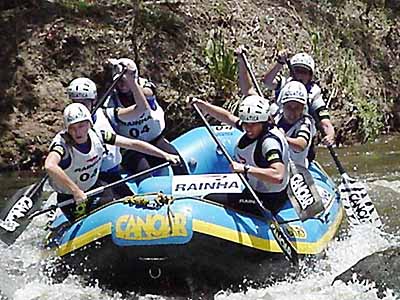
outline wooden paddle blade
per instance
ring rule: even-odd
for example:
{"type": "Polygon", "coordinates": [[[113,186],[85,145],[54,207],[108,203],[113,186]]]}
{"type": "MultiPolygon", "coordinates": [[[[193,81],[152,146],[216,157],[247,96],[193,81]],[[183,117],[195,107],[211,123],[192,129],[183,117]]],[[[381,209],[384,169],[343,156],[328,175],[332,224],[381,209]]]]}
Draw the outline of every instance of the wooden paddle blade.
{"type": "Polygon", "coordinates": [[[342,181],[339,186],[339,190],[342,201],[348,218],[351,225],[368,224],[372,224],[378,227],[382,225],[382,223],[376,210],[368,194],[367,189],[365,184],[354,179],[344,173],[342,176],[342,181]]]}
{"type": "Polygon", "coordinates": [[[0,240],[10,246],[21,234],[30,223],[29,215],[37,210],[41,208],[42,202],[41,198],[42,188],[45,180],[42,179],[38,184],[32,185],[18,190],[8,202],[5,208],[0,212],[0,240]]]}
{"type": "Polygon", "coordinates": [[[289,240],[286,235],[282,230],[278,223],[275,219],[272,219],[269,224],[270,228],[271,231],[276,241],[284,254],[288,260],[292,262],[296,267],[299,263],[297,251],[289,240]]]}
{"type": "Polygon", "coordinates": [[[288,196],[295,210],[299,217],[302,221],[316,216],[324,211],[324,206],[319,193],[316,188],[315,183],[309,171],[305,168],[301,166],[297,166],[292,161],[290,164],[290,174],[291,176],[289,180],[288,191],[288,196]]]}

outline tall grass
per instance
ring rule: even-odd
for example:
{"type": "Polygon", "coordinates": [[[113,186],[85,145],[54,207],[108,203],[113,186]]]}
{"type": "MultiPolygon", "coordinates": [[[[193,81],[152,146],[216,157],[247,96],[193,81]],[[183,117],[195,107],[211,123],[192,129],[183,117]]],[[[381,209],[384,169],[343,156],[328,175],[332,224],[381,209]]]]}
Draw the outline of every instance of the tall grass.
{"type": "Polygon", "coordinates": [[[236,58],[233,50],[228,48],[224,39],[221,32],[212,32],[210,37],[206,44],[204,51],[206,61],[209,74],[211,78],[216,84],[216,90],[221,92],[225,98],[230,98],[236,90],[237,74],[237,67],[236,58]]]}

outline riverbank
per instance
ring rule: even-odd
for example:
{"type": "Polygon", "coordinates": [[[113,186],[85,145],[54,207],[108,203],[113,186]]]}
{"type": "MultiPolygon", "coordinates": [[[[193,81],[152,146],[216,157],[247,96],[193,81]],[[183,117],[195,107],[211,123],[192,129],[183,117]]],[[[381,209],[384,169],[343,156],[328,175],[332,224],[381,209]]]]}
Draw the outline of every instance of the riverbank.
{"type": "Polygon", "coordinates": [[[145,1],[103,0],[99,1],[69,0],[28,0],[21,3],[0,5],[0,38],[4,46],[0,51],[0,61],[3,67],[0,77],[0,170],[40,168],[50,140],[61,127],[61,111],[68,102],[64,91],[69,81],[78,76],[88,76],[97,83],[101,94],[111,79],[104,64],[106,58],[128,56],[135,60],[142,75],[151,79],[157,86],[158,96],[167,114],[167,134],[171,139],[199,123],[182,103],[190,93],[231,109],[240,98],[236,84],[235,61],[232,51],[239,44],[248,44],[249,56],[258,78],[272,65],[277,50],[287,48],[293,52],[306,51],[313,55],[317,64],[316,74],[332,112],[334,125],[338,129],[337,142],[341,144],[352,144],[397,130],[400,118],[400,101],[398,92],[400,47],[399,4],[395,1],[367,1],[309,1],[305,3],[294,1],[226,1],[219,3],[212,1],[145,1]],[[212,49],[222,50],[218,55],[212,49]]]}

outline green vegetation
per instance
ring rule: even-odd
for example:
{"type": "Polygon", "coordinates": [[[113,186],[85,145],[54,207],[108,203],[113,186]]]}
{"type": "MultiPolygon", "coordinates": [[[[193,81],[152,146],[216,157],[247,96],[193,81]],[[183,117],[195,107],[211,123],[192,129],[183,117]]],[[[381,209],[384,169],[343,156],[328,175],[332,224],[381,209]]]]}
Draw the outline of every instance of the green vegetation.
{"type": "MultiPolygon", "coordinates": [[[[332,101],[336,109],[346,113],[348,120],[353,117],[357,118],[356,128],[351,128],[350,133],[356,133],[364,142],[374,140],[382,131],[385,121],[382,115],[382,103],[378,100],[380,96],[378,90],[369,85],[365,79],[367,68],[382,72],[386,64],[382,46],[382,37],[384,30],[371,33],[370,25],[349,12],[342,15],[338,23],[347,25],[344,27],[327,29],[309,24],[307,29],[312,52],[317,65],[317,76],[325,87],[325,89],[335,91],[332,101]],[[366,60],[360,59],[360,53],[364,55],[366,60]],[[331,37],[333,32],[335,36],[331,37]]],[[[351,4],[345,1],[330,1],[333,6],[345,6],[351,4]]],[[[374,15],[376,21],[385,19],[380,10],[375,10],[374,15]]],[[[389,24],[379,21],[381,28],[389,28],[389,24]]],[[[384,82],[383,78],[376,76],[376,82],[384,82]]],[[[339,111],[333,111],[334,118],[339,111]]],[[[368,5],[360,9],[368,10],[368,5]]]]}
{"type": "Polygon", "coordinates": [[[364,142],[375,139],[380,133],[384,125],[382,115],[378,106],[378,104],[368,97],[368,98],[362,93],[361,82],[361,71],[358,63],[356,61],[352,49],[348,49],[343,51],[342,59],[338,65],[337,72],[338,87],[342,89],[348,97],[348,100],[351,101],[354,106],[354,110],[359,120],[359,124],[358,129],[362,136],[364,142]]]}
{"type": "Polygon", "coordinates": [[[223,98],[231,98],[236,90],[237,80],[237,68],[236,59],[233,49],[228,48],[221,32],[216,32],[212,31],[210,39],[207,42],[204,52],[209,74],[216,85],[216,90],[221,91],[223,98]]]}

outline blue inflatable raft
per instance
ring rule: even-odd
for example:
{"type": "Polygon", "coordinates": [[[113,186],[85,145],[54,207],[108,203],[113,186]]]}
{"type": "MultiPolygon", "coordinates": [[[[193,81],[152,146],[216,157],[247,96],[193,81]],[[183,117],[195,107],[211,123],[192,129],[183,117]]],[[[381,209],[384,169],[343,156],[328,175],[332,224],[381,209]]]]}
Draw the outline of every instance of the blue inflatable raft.
{"type": "MultiPolygon", "coordinates": [[[[58,216],[51,225],[51,247],[55,248],[63,263],[77,270],[90,270],[99,278],[116,277],[122,274],[129,274],[130,282],[137,278],[158,278],[162,276],[176,277],[189,275],[193,277],[204,276],[222,277],[231,280],[239,280],[246,276],[251,277],[255,274],[268,273],[268,268],[275,260],[288,265],[267,224],[256,208],[252,209],[243,209],[231,207],[229,203],[219,203],[206,199],[209,193],[240,190],[242,186],[237,175],[231,173],[228,163],[204,127],[191,130],[172,142],[183,158],[191,175],[179,176],[171,176],[171,170],[144,180],[138,185],[133,182],[128,184],[137,195],[109,203],[93,211],[64,230],[58,230],[66,220],[63,215],[58,216]]],[[[343,211],[341,203],[333,182],[317,163],[312,163],[309,169],[324,203],[325,211],[321,214],[305,221],[300,221],[289,200],[276,216],[282,227],[286,232],[299,254],[312,255],[321,253],[335,235],[342,221],[343,211]]],[[[226,126],[214,126],[213,130],[231,154],[237,141],[241,135],[239,131],[226,126]]],[[[243,207],[254,205],[244,203],[243,207]]]]}

